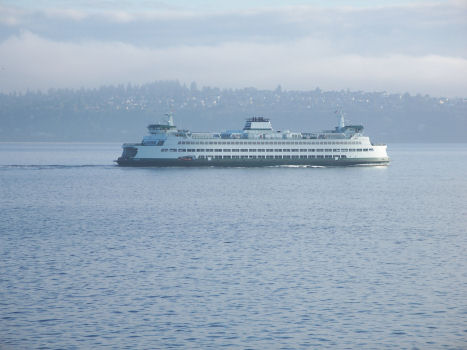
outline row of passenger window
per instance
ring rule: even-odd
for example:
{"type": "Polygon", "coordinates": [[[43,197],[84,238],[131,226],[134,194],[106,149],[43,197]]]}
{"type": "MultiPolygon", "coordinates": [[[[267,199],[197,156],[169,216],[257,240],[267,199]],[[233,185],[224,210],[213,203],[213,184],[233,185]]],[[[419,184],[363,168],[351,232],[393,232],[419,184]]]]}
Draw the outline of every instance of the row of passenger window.
{"type": "Polygon", "coordinates": [[[222,156],[218,155],[214,156],[204,156],[202,155],[197,158],[201,159],[205,159],[209,158],[216,159],[310,159],[314,158],[318,159],[331,158],[337,159],[342,158],[347,158],[347,155],[307,155],[285,155],[267,156],[259,155],[237,156],[222,156]]]}
{"type": "Polygon", "coordinates": [[[258,144],[277,145],[296,144],[294,145],[303,144],[329,145],[340,144],[361,144],[361,141],[179,141],[178,144],[224,144],[222,145],[229,144],[239,145],[246,144],[258,144]]]}
{"type": "Polygon", "coordinates": [[[346,149],[168,149],[164,148],[166,149],[161,149],[162,152],[212,152],[225,152],[229,153],[234,152],[303,152],[301,153],[308,152],[361,152],[374,151],[374,148],[352,149],[354,148],[346,149]]]}

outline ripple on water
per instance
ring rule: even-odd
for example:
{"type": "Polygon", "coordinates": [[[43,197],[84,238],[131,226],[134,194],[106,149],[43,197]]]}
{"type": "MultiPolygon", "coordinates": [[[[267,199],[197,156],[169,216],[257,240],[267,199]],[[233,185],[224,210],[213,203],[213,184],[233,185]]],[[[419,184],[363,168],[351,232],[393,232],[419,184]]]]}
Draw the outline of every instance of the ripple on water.
{"type": "Polygon", "coordinates": [[[33,165],[1,166],[0,213],[0,348],[67,348],[162,348],[173,349],[196,348],[286,349],[309,348],[467,348],[466,305],[465,301],[467,232],[464,212],[467,187],[463,174],[467,173],[467,162],[451,161],[466,158],[465,149],[450,148],[440,157],[421,151],[427,162],[414,162],[413,152],[393,152],[394,163],[385,168],[319,169],[273,168],[259,169],[124,169],[106,165],[97,158],[88,165],[33,165]]]}

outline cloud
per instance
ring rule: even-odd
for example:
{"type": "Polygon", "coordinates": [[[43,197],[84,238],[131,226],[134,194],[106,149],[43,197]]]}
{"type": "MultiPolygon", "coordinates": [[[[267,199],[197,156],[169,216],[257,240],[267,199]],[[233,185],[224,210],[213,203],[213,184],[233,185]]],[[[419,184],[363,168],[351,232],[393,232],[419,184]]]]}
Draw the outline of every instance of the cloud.
{"type": "Polygon", "coordinates": [[[24,15],[24,11],[21,10],[13,7],[9,7],[1,6],[0,4],[0,25],[9,26],[13,27],[14,26],[19,26],[24,15]]]}
{"type": "Polygon", "coordinates": [[[130,82],[141,83],[162,79],[178,79],[183,82],[196,81],[201,84],[234,87],[250,86],[272,88],[280,84],[289,89],[309,89],[318,86],[325,89],[341,89],[382,90],[452,96],[466,96],[467,28],[467,1],[456,1],[443,4],[419,4],[407,6],[385,6],[361,8],[337,7],[291,6],[278,8],[209,12],[186,11],[168,7],[162,3],[146,12],[113,10],[98,8],[94,11],[74,8],[64,9],[29,10],[12,7],[0,7],[0,91],[90,86],[130,82]]]}
{"type": "Polygon", "coordinates": [[[178,10],[169,9],[164,6],[146,11],[54,9],[36,10],[28,10],[4,7],[0,9],[0,24],[9,22],[9,31],[0,25],[0,40],[8,38],[13,27],[16,33],[27,31],[51,40],[66,42],[94,41],[111,42],[117,41],[134,45],[154,48],[190,45],[219,45],[230,41],[257,42],[286,42],[307,37],[317,37],[327,41],[343,53],[350,54],[394,54],[425,55],[430,54],[467,56],[465,41],[467,34],[467,9],[459,2],[450,2],[446,4],[422,4],[407,6],[384,6],[364,8],[353,8],[345,7],[323,8],[312,6],[292,6],[230,11],[209,12],[178,10]]]}
{"type": "Polygon", "coordinates": [[[202,85],[213,85],[223,87],[239,87],[252,86],[260,88],[273,88],[279,84],[288,89],[313,89],[318,86],[324,89],[335,89],[372,90],[429,94],[440,96],[461,96],[467,89],[467,59],[435,55],[412,56],[397,54],[382,56],[369,56],[354,54],[342,54],[332,49],[327,42],[310,37],[286,43],[229,42],[214,46],[196,45],[159,48],[148,48],[117,42],[106,43],[98,42],[64,43],[42,38],[26,31],[21,35],[8,39],[0,45],[1,71],[0,87],[2,92],[30,89],[47,89],[51,87],[97,87],[104,84],[135,83],[177,79],[186,83],[196,81],[202,85]]]}

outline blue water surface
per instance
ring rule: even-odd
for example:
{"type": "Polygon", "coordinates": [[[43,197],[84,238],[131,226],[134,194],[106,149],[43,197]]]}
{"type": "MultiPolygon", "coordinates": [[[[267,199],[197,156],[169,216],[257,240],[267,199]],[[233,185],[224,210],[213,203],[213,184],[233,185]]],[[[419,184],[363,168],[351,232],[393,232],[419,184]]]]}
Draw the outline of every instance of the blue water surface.
{"type": "Polygon", "coordinates": [[[0,349],[90,349],[101,348],[146,349],[296,349],[322,348],[339,349],[467,349],[467,144],[389,144],[390,166],[330,168],[283,167],[251,168],[119,168],[111,162],[121,153],[119,144],[0,143],[0,349]]]}

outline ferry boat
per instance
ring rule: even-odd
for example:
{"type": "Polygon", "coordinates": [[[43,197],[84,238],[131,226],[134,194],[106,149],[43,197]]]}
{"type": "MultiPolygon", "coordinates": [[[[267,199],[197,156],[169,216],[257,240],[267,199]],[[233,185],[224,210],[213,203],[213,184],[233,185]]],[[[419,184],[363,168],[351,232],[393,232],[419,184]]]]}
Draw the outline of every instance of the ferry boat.
{"type": "Polygon", "coordinates": [[[310,166],[387,165],[389,161],[386,144],[371,144],[369,137],[363,135],[363,125],[346,125],[343,114],[341,114],[339,125],[332,130],[326,130],[319,132],[306,132],[278,131],[273,130],[270,120],[263,117],[254,117],[247,119],[242,130],[230,130],[222,132],[193,132],[176,128],[171,114],[166,114],[164,122],[148,125],[149,135],[145,136],[141,143],[123,143],[123,154],[115,161],[121,166],[227,166],[231,167],[301,165],[310,166]]]}

